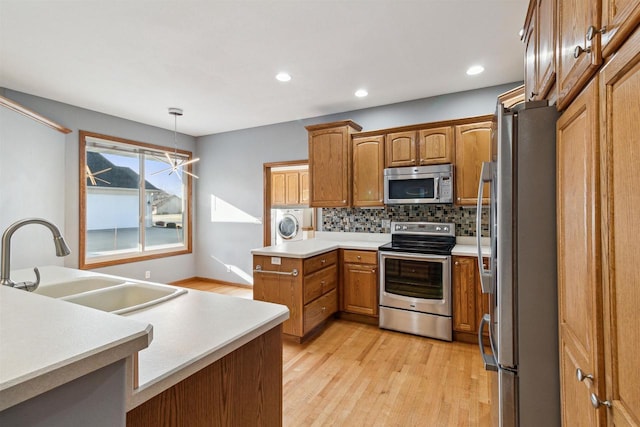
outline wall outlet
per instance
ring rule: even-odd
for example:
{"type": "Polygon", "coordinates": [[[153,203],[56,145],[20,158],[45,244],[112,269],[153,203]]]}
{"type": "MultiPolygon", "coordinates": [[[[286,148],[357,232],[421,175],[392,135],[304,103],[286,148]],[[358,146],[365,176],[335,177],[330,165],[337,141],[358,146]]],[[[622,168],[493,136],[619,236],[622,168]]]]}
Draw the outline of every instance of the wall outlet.
{"type": "Polygon", "coordinates": [[[386,228],[386,229],[390,228],[391,219],[383,219],[381,222],[381,224],[382,228],[386,228]]]}
{"type": "Polygon", "coordinates": [[[151,272],[149,271],[145,271],[144,275],[145,279],[147,279],[151,278],[151,272]]]}

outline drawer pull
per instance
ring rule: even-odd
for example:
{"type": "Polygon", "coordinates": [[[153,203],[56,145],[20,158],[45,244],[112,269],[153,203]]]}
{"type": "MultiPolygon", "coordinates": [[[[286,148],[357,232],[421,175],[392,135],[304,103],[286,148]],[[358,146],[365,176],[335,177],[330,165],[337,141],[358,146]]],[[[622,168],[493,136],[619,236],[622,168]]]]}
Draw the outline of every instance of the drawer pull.
{"type": "Polygon", "coordinates": [[[323,259],[321,261],[322,264],[326,263],[326,261],[327,260],[323,259]]]}
{"type": "Polygon", "coordinates": [[[255,273],[262,273],[269,274],[284,275],[297,277],[299,273],[297,269],[294,269],[290,272],[283,272],[277,271],[263,270],[261,265],[257,265],[255,269],[252,271],[255,273]]]}
{"type": "Polygon", "coordinates": [[[579,382],[583,382],[585,379],[589,379],[593,381],[594,378],[592,374],[586,374],[580,369],[582,368],[577,368],[576,371],[576,377],[579,382]]]}
{"type": "Polygon", "coordinates": [[[358,254],[357,259],[360,260],[361,258],[360,254],[359,256],[358,254]]]}
{"type": "Polygon", "coordinates": [[[597,410],[600,406],[604,406],[608,408],[611,408],[612,406],[611,402],[607,400],[603,401],[599,399],[599,398],[595,393],[591,393],[590,397],[591,399],[592,406],[597,410]]]}

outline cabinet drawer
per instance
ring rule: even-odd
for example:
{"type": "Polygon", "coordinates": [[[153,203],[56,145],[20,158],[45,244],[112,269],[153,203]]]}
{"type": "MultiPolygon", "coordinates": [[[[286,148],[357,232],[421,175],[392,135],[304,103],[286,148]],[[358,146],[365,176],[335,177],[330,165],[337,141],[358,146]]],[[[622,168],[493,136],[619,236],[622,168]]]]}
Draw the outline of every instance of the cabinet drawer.
{"type": "Polygon", "coordinates": [[[304,260],[304,274],[306,275],[312,273],[321,269],[322,268],[327,267],[337,262],[337,251],[333,251],[327,253],[321,254],[304,260]]]}
{"type": "Polygon", "coordinates": [[[343,257],[343,261],[346,263],[355,263],[370,264],[377,265],[377,251],[348,250],[344,250],[343,257]]]}
{"type": "Polygon", "coordinates": [[[331,290],[336,288],[337,280],[337,266],[335,264],[327,268],[318,271],[310,275],[305,276],[304,281],[304,304],[306,304],[331,290]]]}
{"type": "Polygon", "coordinates": [[[304,307],[304,332],[305,334],[323,321],[337,311],[337,294],[335,289],[318,298],[304,307]]]}

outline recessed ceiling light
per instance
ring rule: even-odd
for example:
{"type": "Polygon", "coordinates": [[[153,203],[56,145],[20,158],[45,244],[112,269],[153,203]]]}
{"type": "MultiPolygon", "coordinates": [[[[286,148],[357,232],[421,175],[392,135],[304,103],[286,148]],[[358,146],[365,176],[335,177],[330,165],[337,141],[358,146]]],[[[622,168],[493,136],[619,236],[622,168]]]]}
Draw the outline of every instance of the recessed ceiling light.
{"type": "Polygon", "coordinates": [[[368,93],[365,89],[360,89],[356,91],[355,94],[356,97],[365,97],[369,94],[368,93]]]}
{"type": "Polygon", "coordinates": [[[276,75],[276,79],[279,81],[283,82],[287,82],[291,80],[291,76],[287,73],[285,72],[281,72],[276,75]]]}
{"type": "Polygon", "coordinates": [[[475,66],[471,66],[466,72],[467,75],[476,75],[481,73],[484,71],[484,67],[483,67],[479,65],[473,65],[475,66]]]}

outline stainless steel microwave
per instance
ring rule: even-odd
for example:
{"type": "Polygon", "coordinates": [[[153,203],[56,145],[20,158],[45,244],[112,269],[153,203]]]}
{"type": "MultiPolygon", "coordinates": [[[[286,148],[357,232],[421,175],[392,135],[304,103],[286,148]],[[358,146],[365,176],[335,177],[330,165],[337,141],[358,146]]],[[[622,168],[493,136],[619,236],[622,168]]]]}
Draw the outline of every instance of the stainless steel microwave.
{"type": "Polygon", "coordinates": [[[414,204],[437,203],[453,203],[453,164],[444,164],[442,165],[424,166],[393,168],[388,168],[384,170],[384,204],[414,204]]]}

